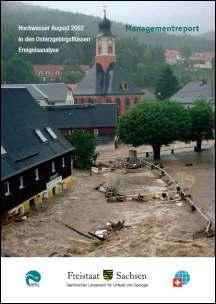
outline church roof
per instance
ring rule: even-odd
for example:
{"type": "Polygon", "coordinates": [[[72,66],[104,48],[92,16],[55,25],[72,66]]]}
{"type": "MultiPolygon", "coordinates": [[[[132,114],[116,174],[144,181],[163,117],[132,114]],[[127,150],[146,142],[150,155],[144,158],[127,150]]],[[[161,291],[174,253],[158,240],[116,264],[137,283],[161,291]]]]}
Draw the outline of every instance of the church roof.
{"type": "Polygon", "coordinates": [[[144,95],[141,89],[131,83],[126,79],[125,74],[121,68],[118,63],[112,63],[109,67],[105,73],[100,65],[96,63],[89,71],[84,77],[79,84],[74,92],[74,96],[84,96],[119,95],[144,95]]]}

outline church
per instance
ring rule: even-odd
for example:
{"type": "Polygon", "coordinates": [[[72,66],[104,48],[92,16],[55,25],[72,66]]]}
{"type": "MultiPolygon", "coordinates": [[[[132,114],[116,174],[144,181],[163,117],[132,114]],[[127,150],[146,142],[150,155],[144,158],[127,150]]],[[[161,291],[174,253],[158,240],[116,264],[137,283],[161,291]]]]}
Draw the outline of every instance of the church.
{"type": "Polygon", "coordinates": [[[106,12],[104,9],[104,18],[99,24],[99,33],[96,38],[96,50],[95,63],[81,81],[74,92],[75,104],[100,103],[116,103],[118,115],[122,114],[129,108],[134,106],[134,104],[141,102],[143,95],[142,90],[135,85],[129,82],[126,78],[124,72],[117,61],[115,46],[115,39],[111,31],[111,22],[106,16],[106,12]]]}

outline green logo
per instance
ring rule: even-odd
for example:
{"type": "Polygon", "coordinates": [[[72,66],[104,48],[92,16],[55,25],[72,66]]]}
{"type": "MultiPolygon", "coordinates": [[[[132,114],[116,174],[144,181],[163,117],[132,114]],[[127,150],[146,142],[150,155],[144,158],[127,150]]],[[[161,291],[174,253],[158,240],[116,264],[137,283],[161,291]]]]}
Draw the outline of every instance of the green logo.
{"type": "Polygon", "coordinates": [[[41,279],[41,275],[38,271],[34,270],[32,270],[28,272],[25,277],[26,281],[26,284],[30,287],[39,287],[39,283],[41,279]]]}

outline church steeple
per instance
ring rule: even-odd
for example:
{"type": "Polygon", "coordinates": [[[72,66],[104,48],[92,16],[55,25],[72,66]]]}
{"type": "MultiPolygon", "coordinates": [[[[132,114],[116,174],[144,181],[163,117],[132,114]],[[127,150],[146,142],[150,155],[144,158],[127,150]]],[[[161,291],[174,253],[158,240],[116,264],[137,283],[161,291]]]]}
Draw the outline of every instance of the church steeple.
{"type": "Polygon", "coordinates": [[[106,10],[104,7],[104,15],[103,19],[99,22],[99,34],[97,35],[96,42],[96,63],[100,64],[103,70],[106,71],[111,63],[115,63],[116,62],[115,49],[115,41],[113,36],[111,32],[111,22],[106,16],[106,10]]]}

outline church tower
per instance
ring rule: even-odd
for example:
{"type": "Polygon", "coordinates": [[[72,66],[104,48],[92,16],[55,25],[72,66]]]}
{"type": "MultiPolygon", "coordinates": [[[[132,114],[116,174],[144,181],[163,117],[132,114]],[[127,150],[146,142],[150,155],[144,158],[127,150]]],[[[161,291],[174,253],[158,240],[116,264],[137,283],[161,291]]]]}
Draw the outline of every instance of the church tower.
{"type": "Polygon", "coordinates": [[[100,64],[100,65],[105,73],[106,72],[111,63],[115,63],[116,62],[115,49],[115,42],[114,37],[111,32],[111,23],[109,19],[107,19],[106,15],[106,11],[104,8],[104,17],[102,21],[100,21],[99,26],[99,34],[97,35],[96,42],[96,55],[95,60],[96,64],[100,64]]]}

